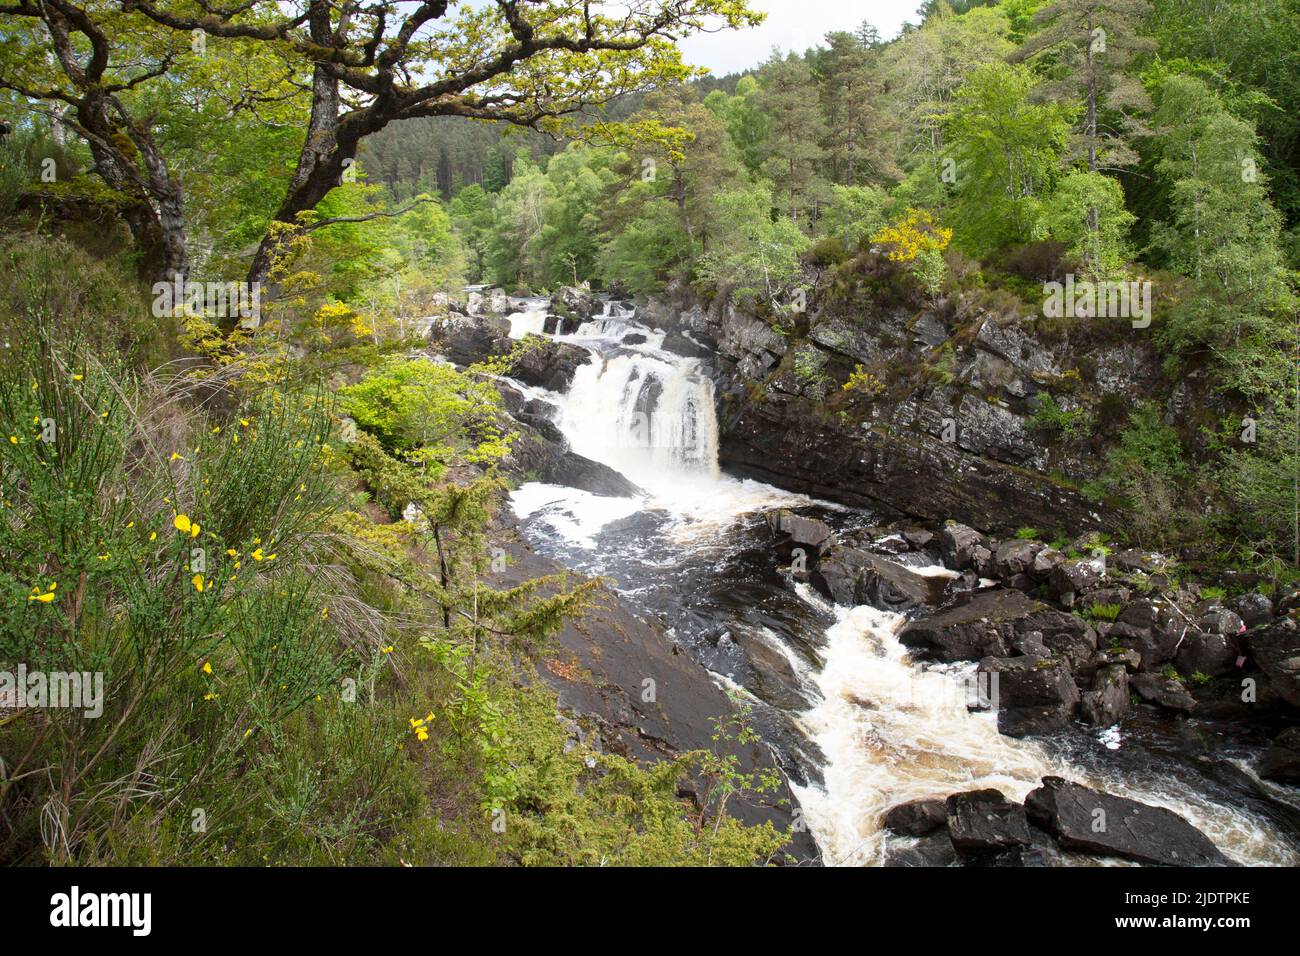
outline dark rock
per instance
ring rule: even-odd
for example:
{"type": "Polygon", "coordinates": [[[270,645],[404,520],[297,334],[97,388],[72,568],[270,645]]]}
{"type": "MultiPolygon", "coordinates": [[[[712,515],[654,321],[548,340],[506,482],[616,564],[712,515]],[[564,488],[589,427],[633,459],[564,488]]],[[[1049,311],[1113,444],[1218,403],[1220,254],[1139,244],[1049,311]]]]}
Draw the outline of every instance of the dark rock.
{"type": "Polygon", "coordinates": [[[940,551],[944,559],[945,566],[954,570],[964,570],[972,565],[976,549],[982,547],[983,537],[980,533],[965,525],[952,522],[945,525],[940,532],[940,551]]]}
{"type": "Polygon", "coordinates": [[[1030,793],[1025,805],[1030,819],[1054,835],[1062,847],[1098,854],[1115,856],[1148,864],[1178,866],[1220,866],[1228,862],[1208,838],[1179,815],[1166,809],[1115,796],[1054,777],[1044,777],[1041,786],[1030,793]]]}
{"type": "Polygon", "coordinates": [[[1300,727],[1289,727],[1277,735],[1269,749],[1264,752],[1257,765],[1257,771],[1260,777],[1282,783],[1300,785],[1300,727]]]}
{"type": "Polygon", "coordinates": [[[1009,578],[1016,575],[1026,574],[1032,569],[1035,556],[1046,547],[1041,542],[1013,539],[1001,543],[993,553],[993,571],[998,578],[1009,578]]]}
{"type": "Polygon", "coordinates": [[[1072,607],[1078,595],[1097,586],[1105,577],[1105,559],[1100,557],[1088,559],[1062,562],[1053,568],[1049,578],[1049,585],[1055,598],[1065,607],[1072,607]]]}
{"type": "Polygon", "coordinates": [[[1093,682],[1093,689],[1082,694],[1079,710],[1084,721],[1095,726],[1105,727],[1118,723],[1128,709],[1130,700],[1128,674],[1124,665],[1109,665],[1098,669],[1093,682]]]}
{"type": "Polygon", "coordinates": [[[941,799],[922,799],[894,806],[884,815],[883,822],[884,827],[899,834],[919,837],[927,835],[947,825],[947,814],[945,801],[941,799]]]}
{"type": "Polygon", "coordinates": [[[999,731],[1009,736],[1020,737],[1057,730],[1068,725],[1079,705],[1080,695],[1071,672],[1062,659],[1018,657],[1014,658],[986,658],[979,663],[979,672],[995,675],[988,678],[990,693],[999,709],[998,716],[999,731]]]}
{"type": "Polygon", "coordinates": [[[838,604],[851,605],[869,604],[879,608],[899,611],[922,605],[932,605],[940,603],[948,582],[946,578],[921,575],[884,557],[854,548],[835,546],[822,557],[811,577],[812,584],[838,604]]]}
{"type": "Polygon", "coordinates": [[[510,375],[527,384],[557,392],[567,391],[577,369],[592,360],[591,353],[581,347],[568,342],[559,342],[549,339],[541,339],[531,348],[523,351],[515,360],[510,375]]]}
{"type": "Polygon", "coordinates": [[[594,300],[589,290],[570,286],[563,286],[553,294],[551,302],[552,308],[560,312],[588,319],[594,312],[594,300]]]}
{"type": "Polygon", "coordinates": [[[1128,603],[1131,597],[1131,591],[1124,587],[1111,587],[1098,589],[1087,593],[1086,598],[1088,606],[1099,605],[1109,605],[1122,606],[1128,603]]]}
{"type": "Polygon", "coordinates": [[[1266,627],[1247,632],[1245,642],[1249,652],[1269,679],[1270,685],[1282,699],[1293,706],[1300,707],[1300,628],[1294,619],[1286,618],[1266,627]]]}
{"type": "Polygon", "coordinates": [[[1168,709],[1184,713],[1191,713],[1196,709],[1197,703],[1190,693],[1179,680],[1165,675],[1153,673],[1140,673],[1131,678],[1130,684],[1142,699],[1168,709]]]}
{"type": "Polygon", "coordinates": [[[1226,608],[1216,608],[1207,611],[1200,616],[1198,623],[1201,630],[1211,634],[1235,637],[1246,630],[1246,626],[1242,618],[1235,612],[1226,608]]]}
{"type": "Polygon", "coordinates": [[[1179,632],[1162,630],[1154,631],[1148,628],[1135,627],[1121,621],[1111,627],[1107,636],[1111,644],[1137,651],[1141,658],[1141,669],[1146,670],[1154,670],[1172,660],[1180,636],[1179,632]]]}
{"type": "Polygon", "coordinates": [[[903,536],[914,549],[919,550],[924,549],[934,542],[936,536],[932,532],[922,529],[916,529],[903,532],[903,536]]]}
{"type": "Polygon", "coordinates": [[[1153,603],[1147,600],[1138,600],[1122,608],[1116,622],[1127,624],[1137,628],[1143,628],[1152,629],[1159,626],[1161,619],[1160,612],[1153,603]]]}
{"type": "Polygon", "coordinates": [[[1085,621],[1073,614],[1046,609],[1034,616],[1034,626],[1042,631],[1044,645],[1055,654],[1062,656],[1075,668],[1087,662],[1097,647],[1097,634],[1085,621]]]}
{"type": "Polygon", "coordinates": [[[1190,629],[1183,637],[1175,656],[1175,663],[1179,672],[1191,676],[1199,673],[1213,677],[1229,673],[1234,669],[1237,653],[1233,641],[1219,633],[1207,633],[1190,629]]]}
{"type": "Polygon", "coordinates": [[[1024,808],[1020,804],[1013,803],[997,790],[988,789],[956,794],[948,797],[946,802],[947,822],[952,845],[962,854],[977,855],[993,853],[1017,847],[1028,846],[1032,843],[1024,808]]]}
{"type": "Polygon", "coordinates": [[[1267,624],[1273,619],[1274,613],[1273,602],[1266,596],[1257,592],[1249,592],[1233,598],[1227,602],[1227,607],[1240,616],[1248,628],[1252,628],[1267,624]]]}
{"type": "Polygon", "coordinates": [[[987,656],[1007,657],[1011,647],[1010,640],[1015,633],[1027,634],[1036,629],[1032,625],[1033,616],[1048,608],[1019,591],[998,589],[971,593],[965,602],[945,609],[927,618],[909,623],[900,634],[900,640],[907,647],[942,661],[977,660],[987,656]]]}
{"type": "Polygon", "coordinates": [[[946,831],[939,831],[913,841],[901,841],[906,845],[890,846],[884,863],[885,867],[935,867],[958,866],[961,861],[946,831]]]}
{"type": "Polygon", "coordinates": [[[435,320],[431,326],[430,343],[450,361],[461,366],[467,366],[484,360],[494,355],[507,353],[512,344],[509,338],[510,324],[506,319],[484,316],[467,316],[449,312],[445,317],[435,320]]]}
{"type": "Polygon", "coordinates": [[[781,510],[768,512],[766,518],[768,524],[774,532],[786,536],[788,547],[801,547],[810,555],[819,554],[824,546],[829,545],[834,535],[829,525],[817,519],[799,516],[783,509],[781,510]]]}
{"type": "Polygon", "coordinates": [[[599,496],[618,497],[630,497],[641,493],[640,489],[620,473],[606,465],[586,458],[571,451],[565,451],[552,467],[541,470],[542,478],[547,482],[580,489],[599,496]]]}

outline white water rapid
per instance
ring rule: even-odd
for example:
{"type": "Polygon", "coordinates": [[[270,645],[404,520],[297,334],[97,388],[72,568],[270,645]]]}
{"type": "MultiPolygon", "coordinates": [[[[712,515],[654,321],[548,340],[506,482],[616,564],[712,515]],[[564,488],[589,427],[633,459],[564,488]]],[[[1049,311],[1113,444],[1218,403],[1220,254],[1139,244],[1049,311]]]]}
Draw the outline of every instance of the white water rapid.
{"type": "MultiPolygon", "coordinates": [[[[812,633],[798,633],[776,621],[758,629],[764,642],[778,645],[810,705],[784,712],[796,728],[824,754],[820,782],[791,786],[828,865],[879,865],[898,841],[879,826],[884,811],[901,802],[979,788],[996,788],[1015,800],[1022,800],[1044,775],[1055,774],[1176,811],[1204,832],[1230,857],[1245,864],[1296,864],[1296,855],[1257,814],[1204,796],[1170,773],[1080,770],[1077,761],[1033,741],[1012,739],[997,732],[996,713],[969,710],[963,678],[975,665],[915,666],[896,636],[905,618],[873,607],[832,607],[806,584],[789,582],[798,597],[783,596],[803,608],[812,633]]],[[[607,303],[603,314],[555,337],[590,349],[591,361],[578,369],[565,395],[514,384],[529,396],[555,405],[554,421],[577,453],[615,468],[645,492],[633,498],[604,497],[554,485],[527,483],[512,494],[513,509],[529,526],[582,553],[585,567],[602,573],[619,568],[623,593],[698,586],[682,578],[724,565],[721,559],[745,517],[775,507],[835,506],[720,473],[713,385],[700,362],[663,350],[665,334],[637,322],[634,310],[607,303]],[[642,513],[664,519],[659,529],[672,548],[651,555],[646,532],[632,528],[610,542],[601,531],[642,513]],[[639,567],[651,583],[622,574],[630,553],[643,553],[639,567]]],[[[518,300],[510,320],[514,339],[546,330],[545,302],[518,300]]],[[[1100,767],[1107,748],[1127,746],[1115,731],[1094,739],[1100,767]]],[[[728,674],[718,673],[719,684],[735,685],[728,674]]],[[[1072,863],[1102,862],[1069,855],[1072,863]]],[[[725,618],[719,625],[732,630],[738,623],[725,618]]],[[[923,573],[949,573],[940,568],[918,568],[923,573]]]]}

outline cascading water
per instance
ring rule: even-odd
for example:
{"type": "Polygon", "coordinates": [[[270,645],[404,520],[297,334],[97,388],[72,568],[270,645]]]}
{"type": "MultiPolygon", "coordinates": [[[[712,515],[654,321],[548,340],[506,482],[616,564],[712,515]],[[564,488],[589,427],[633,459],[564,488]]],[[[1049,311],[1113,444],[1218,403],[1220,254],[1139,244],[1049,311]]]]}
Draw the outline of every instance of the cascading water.
{"type": "MultiPolygon", "coordinates": [[[[603,312],[557,338],[587,347],[592,354],[563,395],[519,385],[522,390],[555,406],[554,420],[576,452],[622,472],[645,492],[636,498],[601,497],[574,489],[529,482],[512,494],[513,508],[540,547],[580,570],[614,576],[628,601],[665,621],[724,685],[738,689],[755,704],[756,725],[794,773],[791,784],[827,864],[875,865],[908,840],[891,836],[879,825],[883,812],[900,802],[990,786],[1019,801],[1049,773],[1174,810],[1206,833],[1227,855],[1242,863],[1295,864],[1298,854],[1256,810],[1233,805],[1238,794],[1205,777],[1188,787],[1183,765],[1142,753],[1120,770],[1113,761],[1116,739],[1099,737],[1074,753],[998,733],[995,713],[971,711],[963,679],[974,665],[915,666],[897,637],[903,616],[869,607],[832,607],[807,586],[775,572],[775,562],[743,517],[775,507],[821,508],[820,517],[841,524],[867,524],[869,516],[719,473],[713,387],[699,362],[663,350],[664,333],[639,324],[634,311],[608,302],[603,312]],[[798,692],[771,692],[736,649],[736,634],[775,648],[787,662],[798,692]]],[[[514,338],[543,329],[548,317],[535,303],[526,302],[511,321],[514,338]]]]}

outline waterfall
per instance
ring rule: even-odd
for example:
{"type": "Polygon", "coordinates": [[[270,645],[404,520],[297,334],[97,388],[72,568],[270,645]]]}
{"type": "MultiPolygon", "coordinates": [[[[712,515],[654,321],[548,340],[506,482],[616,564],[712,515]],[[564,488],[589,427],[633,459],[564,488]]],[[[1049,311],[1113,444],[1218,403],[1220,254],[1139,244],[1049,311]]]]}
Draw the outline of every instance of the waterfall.
{"type": "MultiPolygon", "coordinates": [[[[821,781],[791,787],[828,864],[873,865],[884,862],[897,839],[880,825],[883,814],[898,803],[991,787],[1018,801],[1050,774],[1173,810],[1186,818],[1238,862],[1294,865],[1297,856],[1254,810],[1196,792],[1174,775],[1135,772],[1038,742],[1001,735],[994,711],[969,710],[965,680],[976,665],[916,665],[898,639],[903,616],[867,606],[834,608],[803,583],[755,592],[754,581],[708,581],[726,572],[725,556],[753,523],[742,518],[774,507],[816,507],[824,519],[847,509],[720,473],[713,385],[700,361],[663,350],[665,333],[638,322],[634,311],[607,302],[602,312],[556,338],[590,351],[564,395],[518,385],[523,392],[555,406],[554,421],[576,453],[619,470],[645,492],[637,497],[603,497],[576,489],[531,482],[511,493],[512,506],[533,538],[557,548],[570,566],[620,579],[625,594],[683,610],[681,640],[690,622],[713,634],[745,627],[732,603],[711,601],[693,605],[696,592],[718,584],[743,594],[747,610],[770,604],[772,615],[760,629],[765,643],[777,645],[803,691],[802,705],[770,704],[754,696],[758,707],[780,707],[800,735],[816,745],[821,781]],[[813,648],[806,661],[793,651],[798,646],[813,648]],[[640,513],[648,520],[619,527],[640,513]]],[[[547,313],[528,304],[510,319],[513,338],[543,328],[547,313]]],[[[718,684],[751,692],[730,667],[720,663],[714,673],[718,684]]],[[[1110,742],[1087,738],[1081,745],[1101,752],[1110,742]]],[[[951,573],[935,567],[921,567],[918,574],[951,573]]]]}

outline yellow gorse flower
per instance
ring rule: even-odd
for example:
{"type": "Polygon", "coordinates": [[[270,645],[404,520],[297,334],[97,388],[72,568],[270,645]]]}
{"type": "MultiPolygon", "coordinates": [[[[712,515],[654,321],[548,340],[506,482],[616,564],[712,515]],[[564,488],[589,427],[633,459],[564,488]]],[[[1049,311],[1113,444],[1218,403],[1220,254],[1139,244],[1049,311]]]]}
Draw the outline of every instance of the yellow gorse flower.
{"type": "Polygon", "coordinates": [[[182,533],[186,533],[192,537],[197,537],[202,527],[196,522],[192,522],[185,514],[179,514],[175,516],[173,523],[175,528],[182,533]]]}

